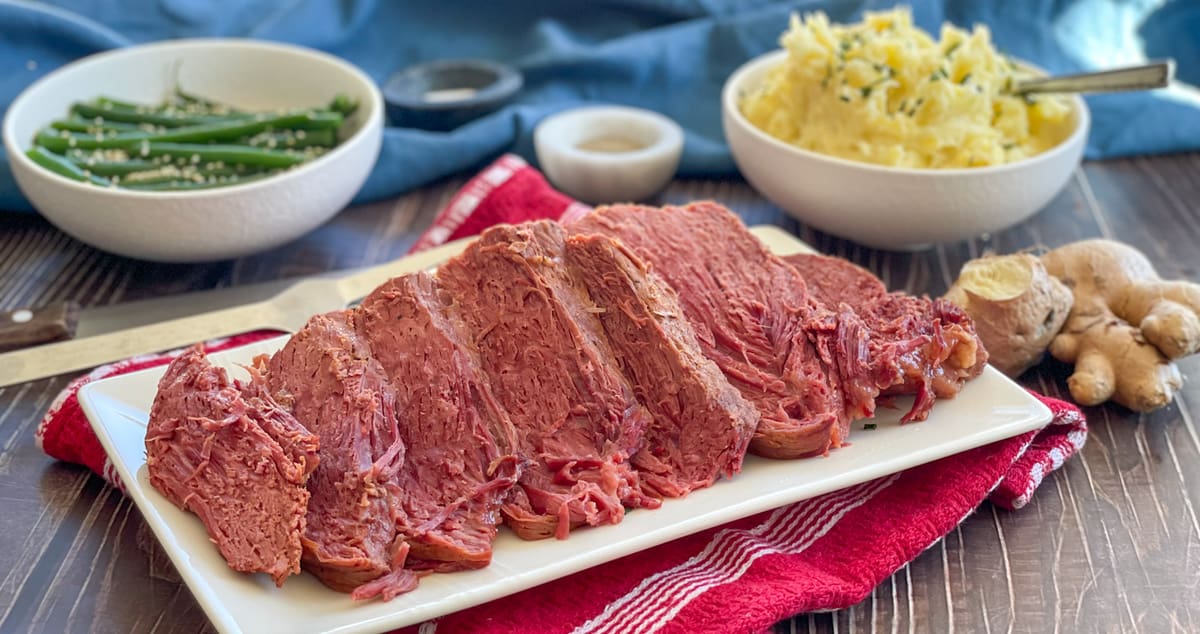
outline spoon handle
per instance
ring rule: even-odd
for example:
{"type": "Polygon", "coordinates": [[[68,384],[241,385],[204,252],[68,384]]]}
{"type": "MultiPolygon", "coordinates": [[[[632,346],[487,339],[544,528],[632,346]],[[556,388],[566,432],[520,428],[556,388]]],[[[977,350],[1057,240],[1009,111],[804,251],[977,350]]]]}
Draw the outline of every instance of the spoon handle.
{"type": "Polygon", "coordinates": [[[1167,86],[1174,74],[1174,59],[1167,59],[1136,66],[1064,76],[1026,79],[1017,83],[1013,91],[1016,94],[1051,93],[1087,93],[1129,91],[1159,88],[1167,86]]]}

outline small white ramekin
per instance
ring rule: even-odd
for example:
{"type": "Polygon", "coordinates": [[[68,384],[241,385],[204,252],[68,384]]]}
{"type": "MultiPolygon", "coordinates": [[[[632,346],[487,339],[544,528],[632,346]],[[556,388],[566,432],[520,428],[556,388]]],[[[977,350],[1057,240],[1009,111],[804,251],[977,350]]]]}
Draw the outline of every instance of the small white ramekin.
{"type": "Polygon", "coordinates": [[[663,115],[647,110],[621,106],[592,106],[568,110],[548,117],[537,126],[534,135],[535,150],[540,167],[555,186],[564,192],[584,202],[592,204],[639,201],[654,195],[670,182],[678,166],[683,146],[683,132],[679,125],[663,115]],[[641,147],[627,151],[595,151],[578,147],[596,138],[616,137],[631,141],[641,147]]]}

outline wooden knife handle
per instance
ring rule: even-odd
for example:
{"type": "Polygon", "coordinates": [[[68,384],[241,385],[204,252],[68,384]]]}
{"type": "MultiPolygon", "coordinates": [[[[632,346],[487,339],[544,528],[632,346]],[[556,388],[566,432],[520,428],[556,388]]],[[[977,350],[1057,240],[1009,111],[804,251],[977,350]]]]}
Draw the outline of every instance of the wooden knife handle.
{"type": "Polygon", "coordinates": [[[79,313],[79,305],[73,301],[55,302],[39,309],[21,308],[5,312],[0,310],[0,351],[10,350],[72,338],[75,332],[79,313]]]}

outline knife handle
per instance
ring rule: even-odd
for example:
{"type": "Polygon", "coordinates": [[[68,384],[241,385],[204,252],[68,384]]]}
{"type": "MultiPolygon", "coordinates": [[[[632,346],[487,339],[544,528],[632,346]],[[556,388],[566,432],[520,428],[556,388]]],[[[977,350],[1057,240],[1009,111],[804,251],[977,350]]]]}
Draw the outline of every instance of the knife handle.
{"type": "Polygon", "coordinates": [[[0,311],[0,351],[15,349],[72,338],[78,322],[79,305],[74,301],[54,302],[40,309],[20,308],[10,311],[0,311]]]}

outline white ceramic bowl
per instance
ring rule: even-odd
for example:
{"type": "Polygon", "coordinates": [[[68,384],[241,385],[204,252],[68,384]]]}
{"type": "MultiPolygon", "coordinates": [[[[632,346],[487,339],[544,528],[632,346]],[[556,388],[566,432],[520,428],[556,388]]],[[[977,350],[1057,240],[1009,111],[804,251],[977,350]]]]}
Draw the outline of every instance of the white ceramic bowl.
{"type": "Polygon", "coordinates": [[[533,136],[539,165],[553,184],[566,193],[584,202],[593,204],[640,201],[652,196],[668,184],[677,170],[684,142],[683,130],[674,121],[653,111],[623,106],[587,106],[556,113],[539,123],[533,136]],[[612,147],[599,151],[588,145],[600,140],[615,141],[623,147],[612,147]]]}
{"type": "Polygon", "coordinates": [[[1044,153],[1010,164],[964,169],[917,169],[889,167],[857,162],[805,150],[775,139],[749,122],[737,107],[741,96],[758,87],[769,69],[784,61],[787,53],[781,49],[750,61],[733,73],[724,86],[722,96],[723,128],[734,158],[745,179],[764,196],[801,221],[818,229],[873,247],[914,251],[938,242],[963,240],[1018,224],[1044,207],[1066,185],[1081,158],[1091,120],[1082,98],[1071,98],[1076,128],[1066,140],[1044,153]]]}
{"type": "Polygon", "coordinates": [[[5,149],[20,189],[43,216],[67,233],[100,249],[136,258],[175,262],[211,261],[245,255],[278,246],[307,233],[339,212],[360,189],[378,157],[382,136],[383,109],[381,95],[372,80],[355,67],[332,56],[296,46],[237,39],[193,39],[148,44],[94,55],[60,68],[31,85],[10,105],[1,127],[5,149]],[[55,119],[67,116],[71,103],[106,96],[135,102],[156,103],[172,92],[176,83],[187,91],[252,111],[325,105],[339,92],[359,100],[359,109],[346,121],[340,145],[317,159],[276,176],[242,185],[187,192],[144,192],[91,186],[65,178],[38,166],[25,156],[37,131],[55,119]]]}

